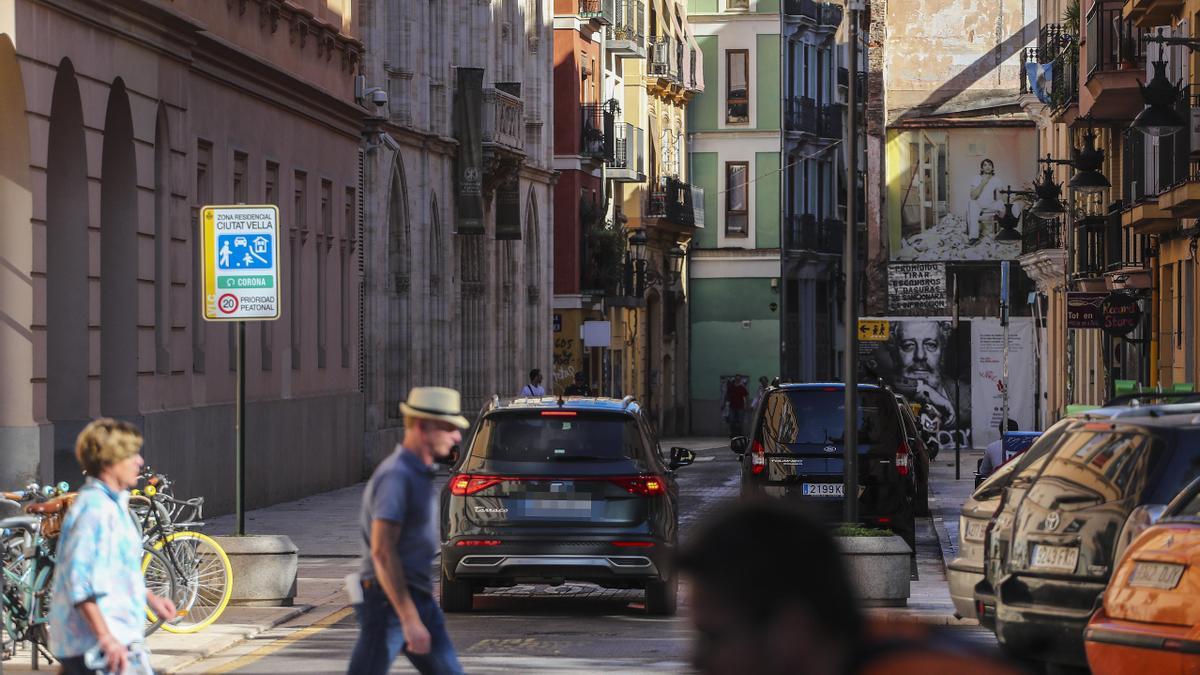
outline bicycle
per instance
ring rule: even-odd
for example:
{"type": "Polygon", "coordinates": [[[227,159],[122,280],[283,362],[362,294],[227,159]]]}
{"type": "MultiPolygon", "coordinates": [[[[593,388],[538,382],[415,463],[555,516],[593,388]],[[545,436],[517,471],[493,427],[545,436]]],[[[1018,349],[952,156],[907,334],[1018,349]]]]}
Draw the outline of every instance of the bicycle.
{"type": "Polygon", "coordinates": [[[216,542],[205,534],[191,530],[205,525],[202,518],[203,496],[181,501],[171,495],[171,482],[163,475],[154,473],[147,468],[142,473],[147,485],[131,497],[130,508],[137,515],[143,534],[143,544],[147,552],[143,559],[142,568],[148,587],[166,588],[174,580],[169,596],[177,607],[178,617],[165,623],[147,607],[147,616],[151,623],[147,628],[147,635],[160,627],[171,633],[190,633],[199,631],[215,622],[227,607],[232,591],[232,566],[227,555],[216,542]]]}
{"type": "Polygon", "coordinates": [[[37,668],[39,653],[50,662],[54,660],[48,651],[48,616],[52,575],[55,567],[54,553],[57,534],[72,497],[65,482],[53,487],[31,484],[23,491],[0,493],[0,502],[21,508],[26,514],[0,519],[0,573],[3,577],[4,592],[0,598],[2,609],[0,623],[0,658],[14,654],[19,642],[30,642],[32,646],[32,665],[37,668]]]}

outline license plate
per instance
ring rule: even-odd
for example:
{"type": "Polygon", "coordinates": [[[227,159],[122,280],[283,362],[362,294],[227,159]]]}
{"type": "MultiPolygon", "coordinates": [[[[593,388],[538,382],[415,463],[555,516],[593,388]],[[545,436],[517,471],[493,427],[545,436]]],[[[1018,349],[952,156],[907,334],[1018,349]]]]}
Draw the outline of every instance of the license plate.
{"type": "Polygon", "coordinates": [[[592,510],[592,501],[585,500],[529,499],[526,503],[525,515],[533,517],[556,517],[579,518],[590,518],[592,510]]]}
{"type": "Polygon", "coordinates": [[[1184,570],[1184,565],[1166,563],[1136,562],[1129,580],[1129,586],[1163,589],[1174,589],[1178,584],[1184,570]]]}
{"type": "Polygon", "coordinates": [[[804,496],[825,497],[844,497],[844,483],[802,483],[802,493],[804,496]]]}
{"type": "Polygon", "coordinates": [[[979,542],[983,541],[987,525],[987,521],[972,519],[968,519],[964,518],[965,525],[963,532],[963,538],[968,541],[979,542]]]}
{"type": "Polygon", "coordinates": [[[1035,544],[1032,548],[1032,552],[1030,566],[1064,572],[1073,572],[1076,568],[1079,552],[1077,547],[1056,546],[1035,544]]]}

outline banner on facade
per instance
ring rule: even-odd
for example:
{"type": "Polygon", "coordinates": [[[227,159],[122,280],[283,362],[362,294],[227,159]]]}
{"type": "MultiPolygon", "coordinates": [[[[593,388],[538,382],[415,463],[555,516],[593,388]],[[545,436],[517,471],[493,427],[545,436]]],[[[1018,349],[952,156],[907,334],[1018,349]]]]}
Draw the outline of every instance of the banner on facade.
{"type": "Polygon", "coordinates": [[[896,319],[867,317],[869,321],[888,321],[887,340],[859,343],[860,367],[864,383],[879,380],[907,398],[909,402],[920,405],[919,423],[927,444],[944,449],[953,449],[956,441],[966,448],[972,447],[971,428],[972,381],[971,376],[971,321],[961,320],[955,328],[949,319],[931,318],[896,319]]]}
{"type": "Polygon", "coordinates": [[[1067,318],[1067,328],[1078,329],[1087,329],[1102,328],[1103,324],[1102,303],[1109,293],[1101,292],[1068,292],[1066,306],[1067,318]]]}
{"type": "Polygon", "coordinates": [[[454,103],[455,133],[458,145],[456,176],[457,213],[455,223],[455,233],[477,235],[485,233],[484,223],[482,147],[483,86],[484,69],[459,67],[457,71],[457,84],[454,103]]]}
{"type": "Polygon", "coordinates": [[[521,240],[520,190],[519,175],[515,171],[496,189],[496,223],[494,239],[499,240],[521,240]]]}
{"type": "MultiPolygon", "coordinates": [[[[985,447],[999,437],[999,429],[1003,416],[1004,374],[1004,329],[997,318],[972,319],[971,333],[972,391],[972,439],[975,447],[985,447]]],[[[1008,329],[1008,417],[1017,423],[1019,430],[1034,430],[1035,412],[1035,368],[1033,323],[1030,319],[1012,317],[1008,329]]]]}
{"type": "Polygon", "coordinates": [[[946,286],[946,263],[891,263],[887,267],[888,290],[888,304],[891,312],[906,312],[920,310],[939,312],[945,309],[947,293],[946,286]]]}

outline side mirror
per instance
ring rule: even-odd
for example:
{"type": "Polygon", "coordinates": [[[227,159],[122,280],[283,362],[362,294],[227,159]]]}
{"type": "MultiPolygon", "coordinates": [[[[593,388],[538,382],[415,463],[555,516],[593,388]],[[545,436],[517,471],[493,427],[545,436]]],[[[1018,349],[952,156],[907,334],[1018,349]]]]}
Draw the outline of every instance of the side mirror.
{"type": "Polygon", "coordinates": [[[1113,558],[1114,566],[1119,563],[1129,545],[1144,531],[1156,523],[1162,516],[1166,508],[1164,504],[1144,504],[1133,509],[1127,518],[1115,545],[1113,558]]]}
{"type": "Polygon", "coordinates": [[[748,439],[743,436],[732,437],[730,441],[730,449],[736,454],[741,455],[745,453],[748,447],[748,439]]]}
{"type": "Polygon", "coordinates": [[[671,447],[671,459],[669,465],[671,469],[676,469],[683,466],[691,465],[695,460],[695,453],[689,449],[681,447],[671,447]]]}

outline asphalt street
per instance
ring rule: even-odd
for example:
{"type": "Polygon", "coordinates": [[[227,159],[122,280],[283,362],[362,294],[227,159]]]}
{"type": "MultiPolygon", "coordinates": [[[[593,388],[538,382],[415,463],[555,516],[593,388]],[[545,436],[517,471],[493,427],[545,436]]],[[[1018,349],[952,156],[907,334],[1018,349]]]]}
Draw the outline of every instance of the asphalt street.
{"type": "MultiPolygon", "coordinates": [[[[492,591],[477,599],[475,612],[447,616],[449,629],[466,670],[471,673],[628,672],[687,672],[692,635],[687,619],[687,590],[682,588],[679,614],[673,618],[649,617],[643,612],[641,591],[606,590],[586,584],[567,584],[558,587],[524,586],[492,591]]],[[[182,672],[288,673],[343,673],[357,635],[357,623],[348,607],[325,613],[311,613],[193,666],[182,672]]],[[[728,447],[696,447],[697,463],[679,470],[681,531],[684,541],[699,521],[738,492],[738,466],[728,447]]],[[[335,580],[354,570],[358,560],[344,557],[305,557],[300,575],[335,580]]],[[[393,672],[415,672],[403,657],[394,664],[393,672]]]]}

